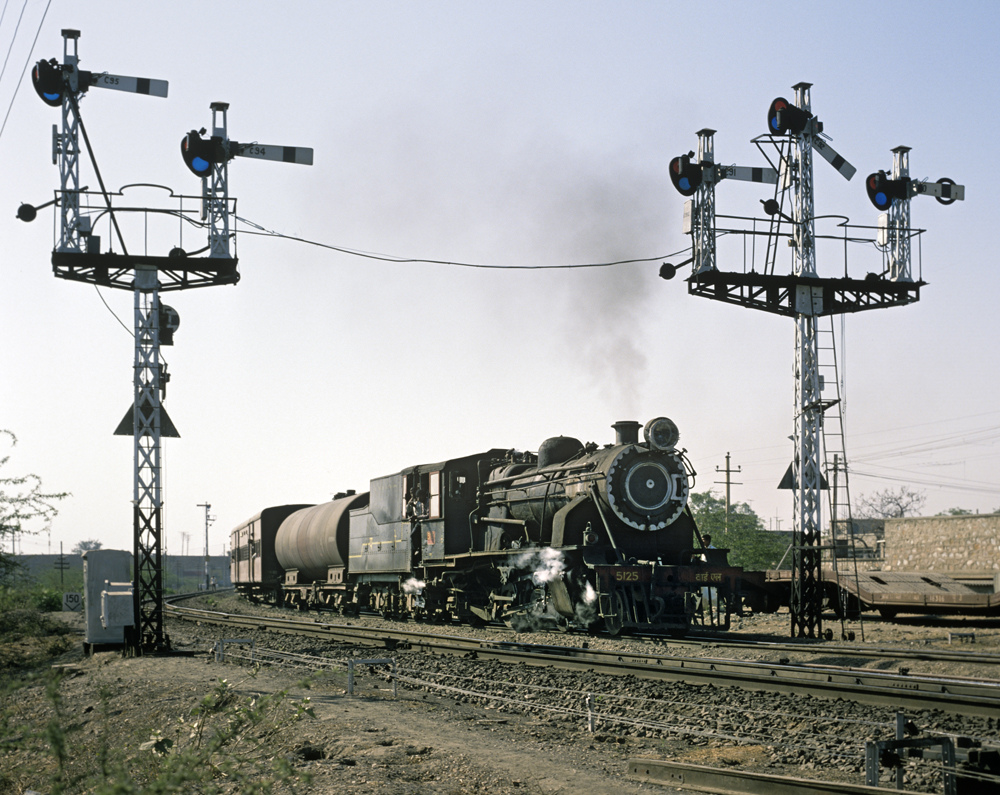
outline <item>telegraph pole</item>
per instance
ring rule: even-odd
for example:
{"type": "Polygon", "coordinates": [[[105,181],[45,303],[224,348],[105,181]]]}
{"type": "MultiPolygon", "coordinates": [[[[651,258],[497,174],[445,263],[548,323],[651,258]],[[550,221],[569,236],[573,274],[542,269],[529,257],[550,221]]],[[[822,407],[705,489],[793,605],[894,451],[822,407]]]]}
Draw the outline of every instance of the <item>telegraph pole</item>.
{"type": "MultiPolygon", "coordinates": [[[[731,502],[731,495],[730,493],[731,485],[742,485],[742,483],[733,483],[731,480],[731,475],[741,473],[741,466],[734,470],[731,467],[730,453],[726,452],[726,464],[725,469],[720,469],[716,466],[716,473],[725,473],[725,517],[724,532],[728,535],[729,527],[729,521],[731,502]]],[[[716,481],[717,485],[723,482],[716,481]]]]}
{"type": "Polygon", "coordinates": [[[210,515],[211,504],[207,503],[199,504],[198,507],[204,507],[205,511],[205,548],[204,587],[207,592],[210,586],[210,572],[209,568],[210,564],[209,541],[209,527],[216,517],[210,515]]]}

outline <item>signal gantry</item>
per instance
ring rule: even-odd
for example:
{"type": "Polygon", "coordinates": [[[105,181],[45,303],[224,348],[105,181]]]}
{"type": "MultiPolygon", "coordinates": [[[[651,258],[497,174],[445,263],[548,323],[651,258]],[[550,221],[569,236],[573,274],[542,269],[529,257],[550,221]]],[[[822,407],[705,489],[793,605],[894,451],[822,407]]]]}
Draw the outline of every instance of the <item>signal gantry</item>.
{"type": "Polygon", "coordinates": [[[134,437],[133,515],[134,569],[134,625],[126,634],[126,644],[133,653],[168,650],[170,643],[163,631],[161,437],[179,436],[162,405],[169,377],[160,357],[160,345],[171,345],[180,320],[175,310],[160,303],[159,292],[237,283],[239,279],[233,227],[230,221],[236,203],[228,194],[228,162],[234,155],[312,164],[312,149],[237,144],[228,140],[225,119],[226,103],[213,103],[213,137],[201,146],[188,134],[184,159],[196,174],[203,161],[206,177],[200,198],[168,192],[180,205],[174,210],[114,206],[113,198],[123,196],[124,188],[113,194],[105,188],[80,113],[80,99],[91,86],[166,98],[167,81],[82,71],[79,67],[78,30],[63,29],[63,62],[39,61],[31,71],[35,90],[46,105],[62,108],[62,128],[53,125],[53,163],[60,167],[60,188],[52,201],[36,206],[23,203],[16,214],[21,220],[32,221],[40,208],[54,204],[61,214],[52,255],[53,272],[59,278],[134,291],[134,398],[127,415],[114,433],[134,437]],[[166,255],[130,254],[116,216],[128,212],[180,218],[183,222],[209,226],[208,245],[189,255],[178,243],[166,255]],[[82,135],[100,186],[99,194],[80,186],[80,139],[82,135]],[[103,251],[95,222],[106,214],[122,251],[103,251]],[[81,196],[99,195],[105,208],[88,212],[81,211],[81,196]],[[190,209],[200,201],[201,212],[190,209]]]}
{"type": "MultiPolygon", "coordinates": [[[[771,145],[777,153],[777,167],[754,181],[776,184],[775,197],[761,202],[769,218],[764,268],[722,271],[716,265],[716,243],[720,234],[759,235],[757,218],[750,229],[721,227],[717,224],[714,190],[724,169],[715,164],[712,129],[699,130],[697,161],[693,152],[673,159],[670,164],[671,181],[682,195],[691,197],[684,206],[684,231],[692,237],[692,273],[687,281],[689,294],[794,318],[796,327],[794,456],[788,482],[794,494],[791,618],[793,636],[816,637],[822,634],[821,545],[821,490],[827,487],[822,472],[822,415],[837,401],[823,400],[816,325],[818,317],[916,303],[923,281],[910,276],[911,239],[923,231],[910,227],[909,199],[920,194],[932,195],[945,205],[964,198],[964,187],[947,178],[931,183],[909,180],[907,147],[896,147],[891,177],[878,171],[866,180],[869,197],[876,208],[887,211],[879,218],[876,239],[864,240],[844,218],[842,242],[875,243],[888,259],[886,267],[861,279],[844,277],[820,278],[816,265],[816,226],[812,155],[815,151],[848,181],[857,171],[824,139],[822,122],[812,113],[809,82],[794,85],[795,102],[779,97],[772,102],[767,113],[767,134],[752,141],[762,150],[771,145]],[[792,249],[792,273],[775,273],[779,238],[785,238],[792,249]],[[790,212],[782,210],[787,197],[790,212]],[[781,231],[786,222],[791,231],[781,231]]],[[[660,275],[671,279],[677,267],[665,262],[660,275]]]]}

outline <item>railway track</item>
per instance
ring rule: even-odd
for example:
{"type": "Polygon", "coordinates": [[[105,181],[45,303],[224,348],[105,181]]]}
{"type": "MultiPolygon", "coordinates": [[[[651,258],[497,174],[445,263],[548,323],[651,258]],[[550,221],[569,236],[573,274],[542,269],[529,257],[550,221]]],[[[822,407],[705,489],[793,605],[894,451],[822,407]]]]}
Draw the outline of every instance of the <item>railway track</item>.
{"type": "MultiPolygon", "coordinates": [[[[372,628],[298,618],[247,616],[167,604],[165,611],[176,618],[245,630],[278,632],[344,643],[374,646],[393,651],[411,650],[435,654],[447,654],[618,676],[630,675],[643,679],[680,682],[839,699],[909,710],[934,709],[958,715],[993,716],[1000,714],[1000,681],[944,676],[932,676],[814,664],[792,664],[782,659],[777,662],[757,662],[668,654],[641,654],[576,647],[526,643],[518,641],[490,641],[426,631],[391,628],[372,628]]],[[[773,648],[808,648],[799,644],[774,644],[773,648]]],[[[835,653],[829,645],[821,647],[825,654],[835,653]]]]}
{"type": "Polygon", "coordinates": [[[762,650],[779,653],[807,653],[827,656],[890,659],[913,661],[953,662],[989,665],[1000,665],[1000,653],[945,649],[930,647],[922,649],[906,649],[882,645],[853,645],[814,640],[804,640],[795,642],[758,639],[743,639],[719,636],[696,638],[671,639],[667,644],[671,647],[703,647],[707,645],[721,648],[762,650]]]}

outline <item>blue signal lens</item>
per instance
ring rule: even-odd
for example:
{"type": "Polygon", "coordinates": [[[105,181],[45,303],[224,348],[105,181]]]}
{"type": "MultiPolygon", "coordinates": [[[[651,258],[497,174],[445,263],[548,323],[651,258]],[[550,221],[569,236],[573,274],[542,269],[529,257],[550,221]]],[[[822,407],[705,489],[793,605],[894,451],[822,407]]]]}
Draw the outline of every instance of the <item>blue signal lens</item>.
{"type": "Polygon", "coordinates": [[[43,97],[47,100],[52,101],[61,100],[61,93],[53,93],[43,92],[43,97]]]}
{"type": "Polygon", "coordinates": [[[892,202],[884,192],[877,192],[875,196],[875,200],[877,205],[882,208],[887,208],[892,202]]]}
{"type": "Polygon", "coordinates": [[[686,191],[691,189],[691,185],[690,180],[686,177],[682,177],[678,179],[678,183],[681,189],[686,191]]]}
{"type": "Polygon", "coordinates": [[[200,157],[195,156],[192,160],[192,167],[198,172],[207,172],[210,168],[210,162],[200,157]]]}

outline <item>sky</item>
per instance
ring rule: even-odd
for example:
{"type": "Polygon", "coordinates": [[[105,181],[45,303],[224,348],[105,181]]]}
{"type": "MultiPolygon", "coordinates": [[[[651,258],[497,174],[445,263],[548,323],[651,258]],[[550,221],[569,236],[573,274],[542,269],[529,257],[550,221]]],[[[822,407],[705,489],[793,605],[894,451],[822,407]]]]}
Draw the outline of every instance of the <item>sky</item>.
{"type": "MultiPolygon", "coordinates": [[[[913,273],[927,282],[916,305],[854,314],[836,323],[852,497],[906,486],[926,495],[923,512],[1000,510],[1000,320],[989,142],[998,125],[1000,7],[992,2],[843,2],[380,2],[256,2],[12,0],[0,19],[0,114],[0,425],[19,439],[1,475],[38,474],[46,490],[69,492],[48,532],[21,538],[19,551],[39,554],[96,538],[107,548],[132,549],[132,439],[111,435],[133,400],[132,293],[55,279],[51,267],[54,215],[48,207],[29,225],[14,218],[19,204],[49,202],[60,185],[50,135],[61,114],[38,99],[24,70],[40,59],[62,58],[62,28],[78,28],[81,69],[170,81],[166,99],[91,88],[80,112],[107,188],[153,183],[193,197],[201,188],[180,157],[180,141],[188,130],[211,126],[210,102],[229,102],[228,135],[233,141],[313,147],[313,166],[238,158],[229,164],[229,188],[238,216],[278,236],[238,223],[239,284],[162,294],[181,316],[173,347],[162,348],[171,376],[164,404],[182,438],[163,440],[164,537],[167,553],[204,553],[205,503],[211,504],[210,552],[222,554],[232,528],[269,505],[324,501],[405,467],[497,448],[535,449],[550,435],[612,443],[614,421],[671,417],[696,471],[695,491],[720,490],[730,453],[733,501],[747,502],[771,528],[792,528],[792,494],[776,488],[792,457],[794,330],[793,320],[687,295],[685,267],[671,282],[657,277],[661,261],[684,261],[683,204],[668,176],[670,158],[697,148],[697,130],[714,128],[717,163],[766,166],[752,139],[764,134],[768,105],[803,80],[833,147],[859,170],[850,182],[815,157],[815,211],[871,226],[879,214],[866,198],[864,176],[892,166],[892,148],[907,145],[914,179],[951,178],[966,187],[966,200],[946,207],[923,195],[912,200],[912,223],[925,231],[914,248],[913,273]],[[335,251],[324,245],[419,260],[491,266],[384,261],[335,251]],[[523,268],[620,262],[649,261],[589,268],[523,268]]],[[[205,233],[161,214],[122,220],[130,252],[205,246],[205,233]]],[[[875,249],[825,244],[816,250],[819,276],[863,275],[879,267],[875,249]]],[[[771,187],[730,181],[716,188],[717,213],[759,217],[771,187]]],[[[163,189],[130,188],[130,206],[177,208],[163,189]]],[[[719,269],[741,271],[747,265],[743,243],[720,241],[719,269]]],[[[80,181],[96,189],[94,166],[84,154],[80,181]]],[[[790,253],[780,252],[777,272],[791,272],[790,253]]]]}

